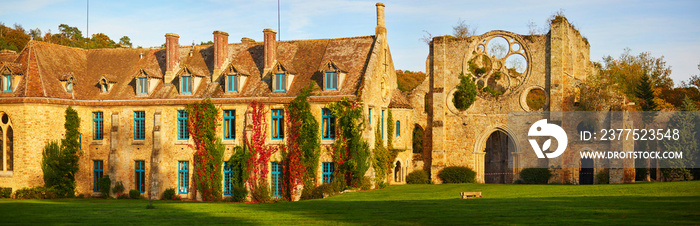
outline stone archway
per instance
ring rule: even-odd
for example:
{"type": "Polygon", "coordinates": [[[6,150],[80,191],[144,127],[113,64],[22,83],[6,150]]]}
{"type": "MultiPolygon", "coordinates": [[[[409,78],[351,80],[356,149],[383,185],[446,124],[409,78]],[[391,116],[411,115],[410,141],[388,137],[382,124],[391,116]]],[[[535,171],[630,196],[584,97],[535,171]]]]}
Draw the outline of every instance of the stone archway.
{"type": "Polygon", "coordinates": [[[515,144],[512,138],[505,132],[501,130],[496,130],[489,135],[486,141],[484,149],[484,182],[491,184],[501,184],[512,183],[513,179],[513,166],[511,165],[513,161],[510,157],[511,157],[510,153],[515,153],[515,144]]]}
{"type": "Polygon", "coordinates": [[[592,158],[581,158],[580,161],[579,180],[579,184],[593,184],[594,182],[594,162],[592,158]]]}
{"type": "Polygon", "coordinates": [[[402,176],[403,178],[402,171],[402,166],[400,161],[398,161],[395,163],[394,174],[394,181],[397,182],[402,182],[402,176]]]}

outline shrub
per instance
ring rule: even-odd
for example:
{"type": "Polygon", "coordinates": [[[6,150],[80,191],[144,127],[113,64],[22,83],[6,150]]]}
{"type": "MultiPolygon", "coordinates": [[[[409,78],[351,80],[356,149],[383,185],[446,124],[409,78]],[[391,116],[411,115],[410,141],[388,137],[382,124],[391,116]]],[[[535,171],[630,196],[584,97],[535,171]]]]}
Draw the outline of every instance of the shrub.
{"type": "Polygon", "coordinates": [[[476,174],[474,171],[467,167],[451,166],[453,167],[447,167],[441,170],[438,174],[438,176],[443,183],[474,183],[476,174]]]}
{"type": "Polygon", "coordinates": [[[233,187],[232,185],[232,191],[231,200],[235,202],[240,202],[245,201],[246,197],[247,197],[248,193],[247,189],[243,186],[238,186],[234,185],[233,187]]]}
{"type": "Polygon", "coordinates": [[[333,187],[331,183],[326,183],[314,188],[311,196],[310,199],[320,199],[324,198],[325,195],[326,197],[334,194],[333,187]]]}
{"type": "Polygon", "coordinates": [[[129,197],[132,199],[140,199],[141,197],[141,192],[138,190],[137,190],[134,189],[129,191],[129,197]]]}
{"type": "Polygon", "coordinates": [[[364,176],[361,181],[360,188],[362,190],[370,190],[372,186],[372,181],[369,177],[365,176],[364,176]]]}
{"type": "Polygon", "coordinates": [[[163,192],[162,197],[163,200],[174,200],[176,196],[174,188],[168,188],[163,192]]]}
{"type": "Polygon", "coordinates": [[[33,188],[24,188],[20,189],[15,192],[14,197],[17,199],[52,199],[57,198],[57,190],[53,188],[39,187],[35,187],[33,188]]]}
{"type": "Polygon", "coordinates": [[[12,188],[2,187],[4,188],[0,188],[0,198],[11,198],[12,190],[12,188]]]}
{"type": "Polygon", "coordinates": [[[409,184],[429,184],[430,180],[428,175],[426,171],[422,170],[415,170],[407,175],[406,178],[406,182],[409,184]]]}
{"type": "Polygon", "coordinates": [[[117,199],[129,199],[129,195],[127,194],[119,194],[117,197],[117,199]]]}
{"type": "Polygon", "coordinates": [[[476,85],[474,81],[470,78],[466,76],[462,73],[459,77],[460,78],[460,82],[456,90],[453,95],[453,103],[456,108],[462,111],[467,109],[475,102],[477,93],[476,89],[476,85]]]}
{"type": "Polygon", "coordinates": [[[117,182],[116,181],[114,188],[113,186],[112,192],[116,194],[118,196],[122,195],[125,190],[125,189],[121,181],[117,182]]]}
{"type": "Polygon", "coordinates": [[[609,173],[607,169],[601,171],[596,174],[596,179],[598,184],[609,184],[609,173]]]}
{"type": "Polygon", "coordinates": [[[99,180],[100,190],[104,198],[106,198],[110,196],[111,184],[111,180],[109,177],[109,175],[105,175],[99,180]]]}
{"type": "Polygon", "coordinates": [[[269,202],[271,197],[270,196],[270,189],[268,184],[263,181],[263,182],[258,184],[257,188],[253,191],[252,195],[252,199],[258,202],[269,202]]]}
{"type": "Polygon", "coordinates": [[[552,175],[548,168],[527,168],[520,171],[520,179],[526,184],[547,184],[549,180],[552,175]]]}

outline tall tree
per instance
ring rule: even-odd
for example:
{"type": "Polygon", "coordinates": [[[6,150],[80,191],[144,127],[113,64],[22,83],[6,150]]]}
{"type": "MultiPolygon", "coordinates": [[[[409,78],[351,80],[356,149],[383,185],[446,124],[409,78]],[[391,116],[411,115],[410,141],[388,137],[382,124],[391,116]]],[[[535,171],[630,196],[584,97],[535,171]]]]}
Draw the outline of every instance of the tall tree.
{"type": "Polygon", "coordinates": [[[124,36],[119,39],[119,44],[122,46],[127,46],[131,48],[132,46],[132,44],[130,38],[128,36],[124,36]]]}
{"type": "Polygon", "coordinates": [[[634,92],[636,98],[639,100],[642,111],[653,111],[657,110],[658,106],[655,101],[654,86],[653,88],[652,82],[650,78],[646,72],[644,71],[634,92]]]}

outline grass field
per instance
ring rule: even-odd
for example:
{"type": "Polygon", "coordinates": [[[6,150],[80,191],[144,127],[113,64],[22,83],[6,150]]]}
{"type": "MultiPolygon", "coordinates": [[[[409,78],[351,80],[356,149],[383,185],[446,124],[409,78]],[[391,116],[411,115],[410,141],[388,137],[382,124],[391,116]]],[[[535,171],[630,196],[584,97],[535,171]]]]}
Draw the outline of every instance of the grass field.
{"type": "Polygon", "coordinates": [[[155,209],[146,209],[147,200],[66,199],[54,200],[24,200],[0,199],[0,224],[90,224],[94,225],[111,224],[181,224],[198,225],[207,224],[414,224],[595,224],[636,225],[645,224],[660,225],[677,224],[700,225],[700,181],[687,182],[622,184],[612,185],[496,185],[474,184],[432,185],[411,185],[393,186],[380,190],[348,193],[321,200],[259,204],[182,202],[178,201],[154,201],[155,209]],[[466,200],[458,199],[460,191],[481,191],[485,198],[466,200]]]}

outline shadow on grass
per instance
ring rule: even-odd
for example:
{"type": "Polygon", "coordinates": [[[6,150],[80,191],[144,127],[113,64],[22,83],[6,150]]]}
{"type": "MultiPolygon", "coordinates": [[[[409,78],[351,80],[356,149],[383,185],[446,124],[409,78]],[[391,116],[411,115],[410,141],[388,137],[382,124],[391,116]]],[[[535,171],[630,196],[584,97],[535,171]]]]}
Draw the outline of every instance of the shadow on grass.
{"type": "Polygon", "coordinates": [[[147,200],[82,200],[78,199],[52,200],[0,200],[0,216],[2,223],[19,224],[170,224],[304,224],[480,224],[668,224],[698,224],[700,220],[700,196],[655,197],[638,196],[598,196],[594,197],[556,197],[477,199],[466,200],[456,199],[445,199],[377,201],[348,201],[332,199],[258,204],[155,201],[156,209],[146,209],[147,200]]]}

